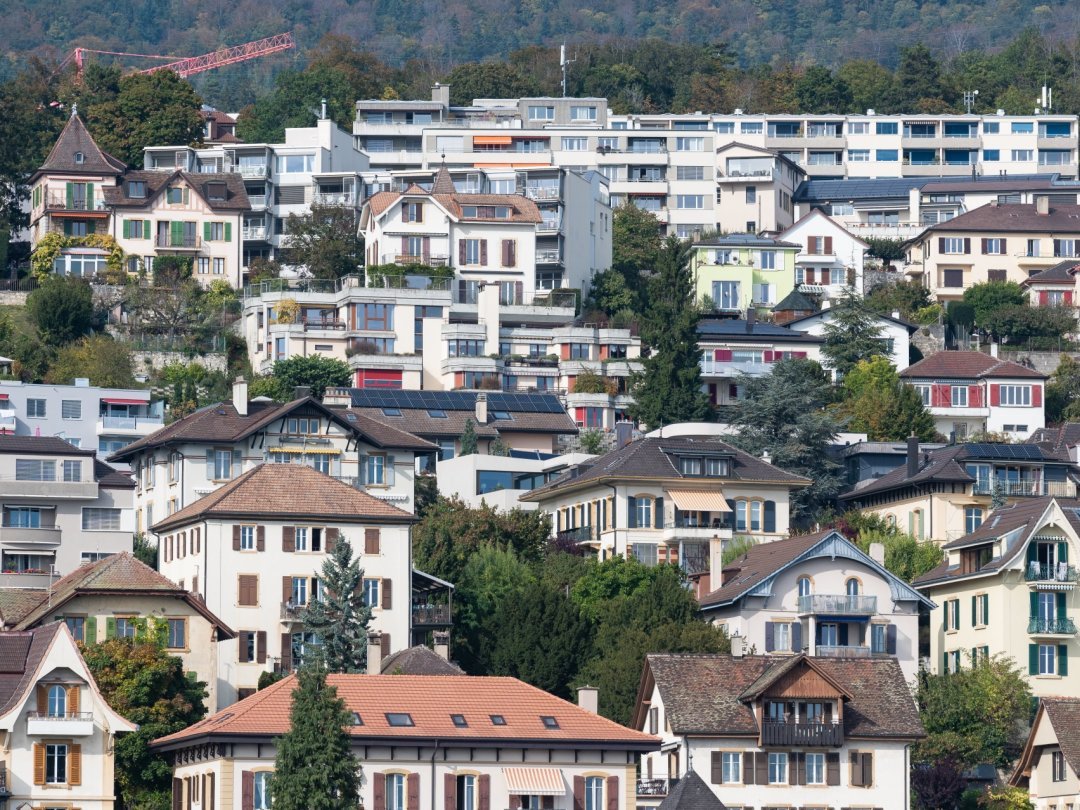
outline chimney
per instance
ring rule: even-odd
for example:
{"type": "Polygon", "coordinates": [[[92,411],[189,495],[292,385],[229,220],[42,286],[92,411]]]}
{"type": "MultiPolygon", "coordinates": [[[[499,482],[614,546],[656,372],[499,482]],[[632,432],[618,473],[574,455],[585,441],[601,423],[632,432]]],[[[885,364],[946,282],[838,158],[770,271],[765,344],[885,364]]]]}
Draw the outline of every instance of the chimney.
{"type": "Polygon", "coordinates": [[[1046,195],[1039,195],[1035,199],[1036,214],[1043,216],[1048,216],[1050,212],[1049,201],[1049,197],[1046,195]]]}
{"type": "Polygon", "coordinates": [[[907,475],[909,478],[913,477],[918,473],[919,467],[919,440],[917,436],[913,435],[908,437],[907,442],[907,475]]]}
{"type": "Polygon", "coordinates": [[[311,396],[311,390],[310,386],[295,386],[293,392],[294,399],[302,399],[311,396]]]}
{"type": "Polygon", "coordinates": [[[771,454],[769,450],[765,449],[762,453],[761,458],[766,464],[771,464],[771,454]]]}
{"type": "Polygon", "coordinates": [[[488,422],[488,406],[486,393],[478,393],[475,402],[475,420],[478,425],[486,425],[488,422]]]}
{"type": "Polygon", "coordinates": [[[587,685],[583,685],[577,689],[577,702],[580,707],[594,714],[598,714],[598,688],[587,685]]]}
{"type": "Polygon", "coordinates": [[[367,643],[367,653],[366,670],[368,674],[381,674],[382,664],[382,633],[376,632],[368,632],[367,643]]]}
{"type": "Polygon", "coordinates": [[[351,407],[352,401],[350,390],[348,388],[334,387],[328,387],[324,392],[322,404],[327,407],[331,407],[346,408],[351,407]]]}
{"type": "Polygon", "coordinates": [[[450,86],[446,84],[435,83],[432,88],[432,101],[440,104],[444,107],[449,107],[450,101],[450,86]]]}
{"type": "Polygon", "coordinates": [[[722,587],[723,581],[723,539],[718,535],[714,535],[709,542],[709,567],[707,592],[715,591],[722,587]]]}
{"type": "Polygon", "coordinates": [[[320,120],[327,120],[327,99],[322,97],[321,102],[321,111],[320,120]]]}
{"type": "Polygon", "coordinates": [[[899,320],[900,318],[900,311],[898,310],[893,310],[892,313],[892,318],[899,320]]]}
{"type": "Polygon", "coordinates": [[[995,359],[997,359],[999,355],[999,345],[996,341],[992,341],[990,345],[990,356],[995,359]]]}
{"type": "Polygon", "coordinates": [[[243,377],[239,377],[234,381],[233,388],[232,401],[235,409],[240,416],[248,416],[248,383],[243,377]]]}
{"type": "Polygon", "coordinates": [[[437,631],[433,633],[433,644],[435,653],[444,660],[449,661],[449,656],[450,634],[446,631],[437,631]]]}
{"type": "Polygon", "coordinates": [[[737,633],[730,637],[731,654],[733,658],[741,658],[744,656],[745,648],[745,639],[737,633]]]}
{"type": "Polygon", "coordinates": [[[633,423],[629,421],[623,420],[615,423],[616,449],[621,449],[626,446],[632,441],[633,433],[633,423]]]}
{"type": "Polygon", "coordinates": [[[869,556],[880,565],[884,567],[885,563],[885,548],[883,543],[877,542],[872,542],[869,547],[869,556]]]}
{"type": "Polygon", "coordinates": [[[746,315],[746,331],[748,334],[753,332],[754,325],[756,324],[756,309],[752,308],[748,308],[746,315]]]}

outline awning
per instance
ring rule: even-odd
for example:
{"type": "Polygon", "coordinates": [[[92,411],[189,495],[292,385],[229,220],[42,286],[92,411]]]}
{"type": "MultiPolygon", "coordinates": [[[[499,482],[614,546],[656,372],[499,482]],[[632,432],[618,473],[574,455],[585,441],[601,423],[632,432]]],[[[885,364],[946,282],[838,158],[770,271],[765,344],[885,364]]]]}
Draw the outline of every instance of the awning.
{"type": "Polygon", "coordinates": [[[667,489],[667,494],[675,503],[678,509],[685,511],[731,512],[731,510],[721,490],[702,491],[698,490],[675,490],[667,489]]]}
{"type": "Polygon", "coordinates": [[[512,145],[512,139],[510,135],[481,136],[477,135],[473,137],[473,145],[512,145]]]}
{"type": "Polygon", "coordinates": [[[101,401],[109,404],[122,405],[148,405],[150,401],[141,399],[111,398],[102,398],[101,401]]]}
{"type": "Polygon", "coordinates": [[[4,394],[0,394],[0,400],[1,400],[5,401],[9,399],[9,394],[3,393],[4,394]]]}
{"type": "Polygon", "coordinates": [[[340,455],[342,451],[332,448],[320,448],[297,446],[290,447],[287,446],[283,447],[274,447],[268,448],[268,453],[291,454],[322,455],[340,455]]]}
{"type": "Polygon", "coordinates": [[[525,168],[541,168],[550,167],[551,163],[533,162],[528,163],[514,162],[477,162],[473,164],[474,168],[510,168],[514,169],[525,168]]]}
{"type": "Polygon", "coordinates": [[[510,795],[527,795],[562,796],[566,794],[566,787],[560,769],[542,767],[536,768],[515,767],[503,769],[503,773],[510,795]]]}

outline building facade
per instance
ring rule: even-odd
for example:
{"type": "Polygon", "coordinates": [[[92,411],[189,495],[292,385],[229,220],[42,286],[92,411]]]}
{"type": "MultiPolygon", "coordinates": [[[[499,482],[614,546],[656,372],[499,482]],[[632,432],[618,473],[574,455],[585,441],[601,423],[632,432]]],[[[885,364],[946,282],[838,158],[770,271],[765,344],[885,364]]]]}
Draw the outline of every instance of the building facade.
{"type": "Polygon", "coordinates": [[[864,257],[868,246],[866,242],[854,235],[819,209],[815,208],[777,236],[781,241],[799,243],[800,249],[795,258],[795,284],[804,293],[816,294],[825,299],[836,299],[842,296],[845,290],[853,290],[858,293],[864,292],[864,257]]]}
{"type": "Polygon", "coordinates": [[[1075,742],[1076,729],[1080,726],[1080,700],[1073,698],[1047,697],[1041,699],[1023,752],[1010,780],[1011,785],[1026,789],[1035,810],[1063,810],[1080,802],[1080,755],[1075,742]]]}
{"type": "Polygon", "coordinates": [[[743,233],[703,239],[693,243],[691,265],[694,275],[697,300],[708,298],[717,313],[738,314],[751,309],[769,311],[793,290],[795,285],[795,259],[800,247],[797,243],[743,233]]]}

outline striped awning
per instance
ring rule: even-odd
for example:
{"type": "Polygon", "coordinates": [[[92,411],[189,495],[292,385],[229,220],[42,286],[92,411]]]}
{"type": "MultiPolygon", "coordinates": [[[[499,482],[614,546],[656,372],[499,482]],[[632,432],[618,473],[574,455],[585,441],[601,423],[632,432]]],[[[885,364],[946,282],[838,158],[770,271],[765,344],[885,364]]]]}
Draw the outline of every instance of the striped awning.
{"type": "Polygon", "coordinates": [[[503,769],[503,773],[510,795],[564,796],[567,792],[565,783],[560,769],[547,767],[512,767],[503,769]]]}
{"type": "Polygon", "coordinates": [[[510,135],[480,136],[478,135],[473,137],[473,145],[512,145],[512,139],[510,135]]]}
{"type": "Polygon", "coordinates": [[[717,489],[708,491],[668,489],[666,493],[675,503],[679,510],[686,511],[730,512],[731,510],[721,490],[717,489]]]}
{"type": "Polygon", "coordinates": [[[292,447],[286,446],[284,447],[272,447],[267,449],[269,453],[287,454],[320,455],[341,455],[341,451],[333,448],[313,447],[304,447],[300,446],[292,447]]]}

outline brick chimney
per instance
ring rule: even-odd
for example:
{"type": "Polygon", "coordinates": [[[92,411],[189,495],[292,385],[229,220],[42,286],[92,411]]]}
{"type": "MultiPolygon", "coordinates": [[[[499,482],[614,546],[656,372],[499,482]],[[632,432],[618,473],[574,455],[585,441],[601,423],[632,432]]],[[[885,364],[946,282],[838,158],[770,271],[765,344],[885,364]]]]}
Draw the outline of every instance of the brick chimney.
{"type": "Polygon", "coordinates": [[[446,631],[437,631],[433,633],[433,640],[434,652],[444,660],[449,660],[450,633],[446,631]]]}

